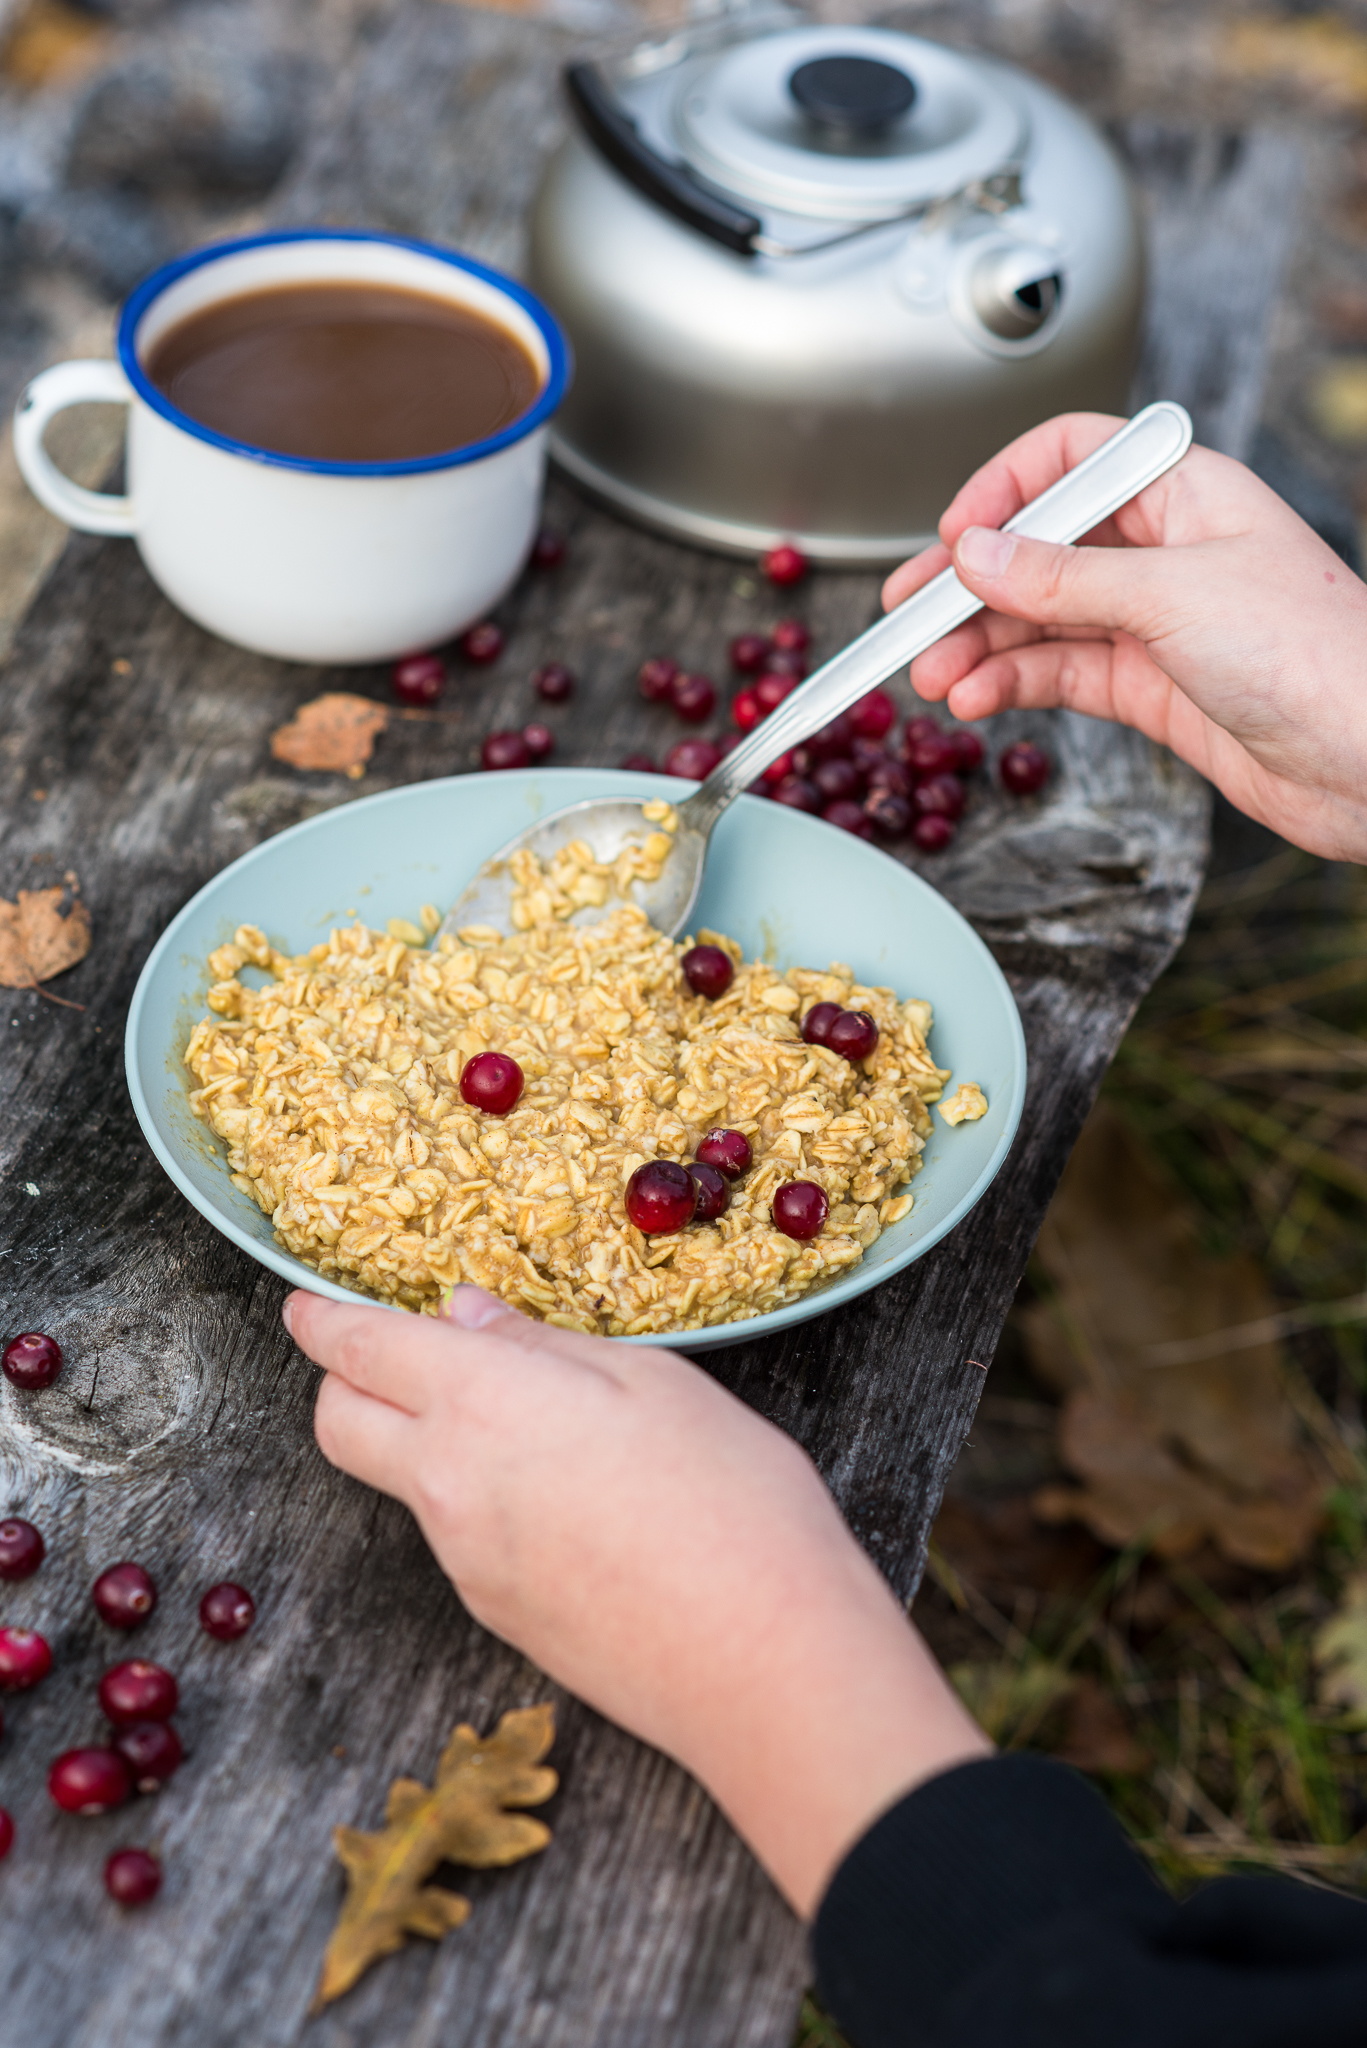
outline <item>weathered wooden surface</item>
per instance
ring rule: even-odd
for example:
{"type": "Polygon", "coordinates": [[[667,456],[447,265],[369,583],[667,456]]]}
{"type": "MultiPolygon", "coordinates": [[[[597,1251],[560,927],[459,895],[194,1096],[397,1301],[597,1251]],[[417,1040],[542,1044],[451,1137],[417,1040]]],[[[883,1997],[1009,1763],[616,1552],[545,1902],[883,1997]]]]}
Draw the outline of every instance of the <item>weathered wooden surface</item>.
{"type": "MultiPolygon", "coordinates": [[[[5,1331],[42,1326],[61,1338],[69,1363],[57,1388],[32,1397],[0,1385],[0,1511],[30,1512],[47,1533],[51,1558],[36,1579],[0,1590],[2,1618],[43,1627],[58,1654],[52,1679],[6,1707],[0,1799],[17,1816],[19,1843],[0,1877],[0,2043],[6,2048],[151,2048],[151,2044],[443,2048],[782,2048],[806,1972],[801,1932],[715,1810],[682,1773],[561,1695],[553,1848],[532,1863],[469,1880],[474,1918],[438,1948],[415,1942],[321,2019],[306,2010],[341,1884],[328,1844],[335,1821],[375,1824],[392,1774],[428,1775],[449,1726],[556,1693],[539,1674],[468,1621],[404,1512],[326,1468],[309,1433],[314,1377],[278,1324],[282,1285],[213,1233],[163,1178],[135,1128],[121,1075],[121,1027],[136,973],[163,924],[204,878],[269,833],[358,791],[344,779],[293,775],[270,761],[268,734],[326,681],[384,694],[379,671],[338,677],[262,661],[209,640],[160,600],[127,545],[75,539],[40,596],[0,683],[0,894],[78,870],[96,925],[94,950],[58,989],[83,1011],[8,992],[0,1008],[0,1219],[5,1331]],[[189,1762],[158,1799],[93,1822],[58,1815],[41,1788],[52,1755],[99,1732],[93,1681],[126,1642],[180,1672],[189,1762]],[[164,1589],[156,1617],[135,1639],[117,1639],[96,1621],[85,1592],[99,1568],[127,1554],[146,1561],[164,1589]],[[141,1919],[124,1919],[100,1892],[102,1858],[128,1840],[155,1842],[167,1860],[163,1898],[141,1919]],[[228,1573],[255,1588],[261,1618],[241,1645],[213,1645],[193,1621],[199,1589],[228,1573]]],[[[708,1368],[808,1446],[867,1546],[904,1595],[917,1583],[927,1531],[1046,1203],[1119,1034],[1182,931],[1203,862],[1206,804],[1197,781],[1138,740],[1074,719],[1042,721],[1061,770],[1042,806],[1017,807],[980,787],[952,859],[926,869],[980,926],[1013,979],[1030,1043],[1032,1090],[1013,1159],[972,1217],[927,1259],[835,1318],[715,1356],[708,1368]]],[[[526,23],[405,6],[364,45],[279,211],[437,234],[515,263],[518,216],[556,123],[551,85],[566,39],[526,23]]],[[[530,715],[529,669],[554,655],[584,679],[558,726],[561,759],[613,762],[637,746],[658,754],[678,730],[627,681],[648,651],[719,671],[726,638],[775,611],[725,564],[627,529],[555,485],[549,512],[571,539],[567,567],[523,582],[502,610],[509,650],[494,671],[460,674],[437,716],[395,719],[361,790],[472,768],[483,732],[530,715]]],[[[868,622],[877,599],[871,578],[826,576],[802,598],[826,651],[868,622]]],[[[1203,302],[1178,308],[1208,330],[1197,359],[1253,374],[1243,338],[1275,282],[1265,268],[1256,308],[1203,302]]],[[[1209,376],[1203,389],[1166,388],[1214,417],[1237,397],[1209,376]]],[[[1009,719],[993,742],[1042,722],[1009,719]]],[[[1181,209],[1180,179],[1158,198],[1181,209]]]]}

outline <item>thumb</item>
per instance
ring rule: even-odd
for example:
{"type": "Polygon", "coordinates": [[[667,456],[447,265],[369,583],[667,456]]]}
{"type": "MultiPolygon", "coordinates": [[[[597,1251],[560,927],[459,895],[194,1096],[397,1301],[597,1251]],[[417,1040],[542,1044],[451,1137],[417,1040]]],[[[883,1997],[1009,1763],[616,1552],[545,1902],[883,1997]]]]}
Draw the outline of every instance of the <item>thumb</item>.
{"type": "Polygon", "coordinates": [[[980,526],[969,526],[958,539],[953,552],[953,565],[962,582],[992,610],[1042,625],[1102,627],[1130,632],[1143,639],[1150,637],[1148,622],[1152,607],[1158,550],[1062,546],[980,526]]]}

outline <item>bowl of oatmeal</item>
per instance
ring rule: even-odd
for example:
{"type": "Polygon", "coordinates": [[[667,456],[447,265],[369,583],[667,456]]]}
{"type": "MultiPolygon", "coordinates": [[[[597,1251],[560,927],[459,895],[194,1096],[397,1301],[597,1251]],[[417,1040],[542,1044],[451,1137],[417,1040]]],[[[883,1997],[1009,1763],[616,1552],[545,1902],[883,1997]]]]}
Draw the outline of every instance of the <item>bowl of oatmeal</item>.
{"type": "Polygon", "coordinates": [[[1019,1118],[1025,1078],[1024,1040],[1010,991],[984,944],[933,887],[872,847],[786,808],[743,797],[719,824],[692,933],[676,944],[655,931],[585,851],[519,878],[515,929],[433,937],[442,912],[486,856],[537,815],[592,796],[639,792],[656,797],[656,857],[667,857],[668,806],[687,785],[604,770],[560,769],[434,780],[347,803],[269,840],[219,874],[173,920],[144,967],[129,1015],[126,1066],[135,1109],[150,1144],[180,1190],[225,1236],[291,1282],[344,1300],[360,1295],[408,1312],[433,1312],[449,1284],[468,1280],[555,1324],[697,1351],[750,1338],[829,1311],[898,1271],[939,1241],[981,1196],[1004,1160],[1019,1118]],[[716,1129],[740,1134],[751,1163],[727,1183],[724,1209],[663,1232],[637,1227],[627,1193],[643,1166],[688,1167],[716,1129]],[[853,1059],[803,1034],[818,1003],[873,1020],[875,1049],[853,1059]],[[470,1098],[472,1062],[491,1053],[516,1066],[517,1097],[496,1113],[470,1098]],[[680,966],[690,941],[714,947],[731,969],[721,993],[697,992],[680,966]],[[796,1186],[818,1205],[813,1235],[789,1230],[796,1186]],[[608,912],[593,924],[575,921],[587,903],[608,912]]]}

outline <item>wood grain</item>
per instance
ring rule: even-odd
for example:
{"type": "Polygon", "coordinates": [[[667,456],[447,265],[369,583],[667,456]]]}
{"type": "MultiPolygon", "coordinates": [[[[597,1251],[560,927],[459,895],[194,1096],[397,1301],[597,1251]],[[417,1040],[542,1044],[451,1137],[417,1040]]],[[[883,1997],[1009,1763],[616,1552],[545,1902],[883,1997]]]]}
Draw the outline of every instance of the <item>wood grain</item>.
{"type": "MultiPolygon", "coordinates": [[[[658,755],[678,732],[629,682],[643,655],[661,651],[720,674],[726,638],[774,613],[736,567],[627,529],[554,484],[548,513],[571,541],[565,569],[524,580],[501,610],[509,647],[495,670],[458,672],[438,713],[394,718],[362,783],[281,770],[268,734],[324,686],[384,694],[379,671],[328,673],[266,662],[209,639],[163,603],[126,545],[74,538],[21,628],[7,671],[0,753],[0,894],[79,871],[96,945],[60,987],[80,1012],[21,995],[0,1002],[0,1231],[4,1330],[48,1328],[68,1354],[64,1378],[44,1395],[0,1394],[0,1510],[28,1512],[46,1530],[50,1559],[35,1579],[3,1590],[0,1614],[49,1633],[58,1667],[44,1687],[6,1704],[0,1799],[17,1817],[19,1843],[0,1877],[0,2043],[6,2048],[258,2047],[778,2048],[789,2038],[806,1969],[802,1933],[708,1799],[678,1770],[569,1699],[466,1617],[404,1511],[326,1468],[309,1432],[314,1376],[278,1323],[282,1285],[213,1233],[163,1178],[135,1127],[121,1075],[121,1026],[136,974],[161,927],[201,881],[274,830],[365,791],[473,767],[483,732],[530,716],[529,670],[555,656],[582,677],[575,704],[554,715],[562,760],[614,762],[636,747],[658,755]],[[463,1877],[475,1914],[438,1948],[416,1942],[320,2019],[305,2013],[342,1884],[328,1847],[333,1823],[376,1824],[391,1775],[429,1777],[448,1727],[552,1696],[560,1714],[552,1848],[516,1870],[463,1877]],[[181,1674],[189,1762],[162,1796],[98,1821],[58,1815],[41,1788],[50,1757],[99,1733],[93,1681],[126,1645],[98,1622],[85,1594],[99,1568],[131,1554],[154,1570],[163,1601],[135,1645],[181,1674]],[[154,1910],[124,1919],[99,1889],[103,1857],[130,1839],[161,1849],[168,1882],[154,1910]],[[237,1646],[212,1644],[193,1619],[199,1591],[225,1574],[251,1585],[261,1605],[257,1628],[237,1646]]],[[[915,1590],[928,1530],[1040,1219],[1118,1036],[1183,931],[1204,858],[1207,800],[1198,780],[1142,741],[1078,719],[1010,718],[991,737],[1042,736],[1060,764],[1046,801],[1021,807],[980,787],[952,859],[925,868],[974,921],[1012,976],[1030,1044],[1031,1094],[1014,1156],[974,1215],[927,1259],[834,1318],[712,1357],[707,1368],[808,1446],[860,1536],[904,1597],[915,1590]]],[[[345,219],[441,236],[515,264],[518,220],[557,122],[552,85],[568,39],[552,28],[420,3],[369,19],[333,107],[278,203],[282,219],[345,219]]],[[[1228,419],[1256,413],[1256,352],[1233,344],[1266,317],[1276,277],[1245,249],[1258,283],[1233,312],[1184,288],[1155,301],[1205,336],[1180,361],[1223,364],[1240,389],[1184,388],[1170,363],[1166,391],[1228,419]]],[[[825,652],[874,615],[872,579],[829,575],[803,596],[825,652]]],[[[1183,187],[1156,183],[1157,206],[1182,210],[1183,187]]]]}

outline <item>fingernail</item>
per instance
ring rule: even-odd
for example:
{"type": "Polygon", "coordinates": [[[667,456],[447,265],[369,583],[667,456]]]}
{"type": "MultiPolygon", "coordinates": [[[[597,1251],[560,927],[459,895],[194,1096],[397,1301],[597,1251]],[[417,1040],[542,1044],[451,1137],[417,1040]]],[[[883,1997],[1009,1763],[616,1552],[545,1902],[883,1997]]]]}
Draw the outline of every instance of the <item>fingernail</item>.
{"type": "Polygon", "coordinates": [[[1015,536],[998,530],[971,526],[960,537],[956,551],[958,561],[973,575],[985,578],[996,578],[1005,573],[1016,547],[1015,536]]]}
{"type": "Polygon", "coordinates": [[[508,1312],[506,1305],[485,1291],[475,1286],[462,1284],[453,1288],[442,1302],[441,1317],[469,1330],[479,1330],[508,1312]]]}
{"type": "Polygon", "coordinates": [[[281,1317],[288,1334],[294,1336],[294,1295],[289,1295],[282,1306],[281,1317]]]}

